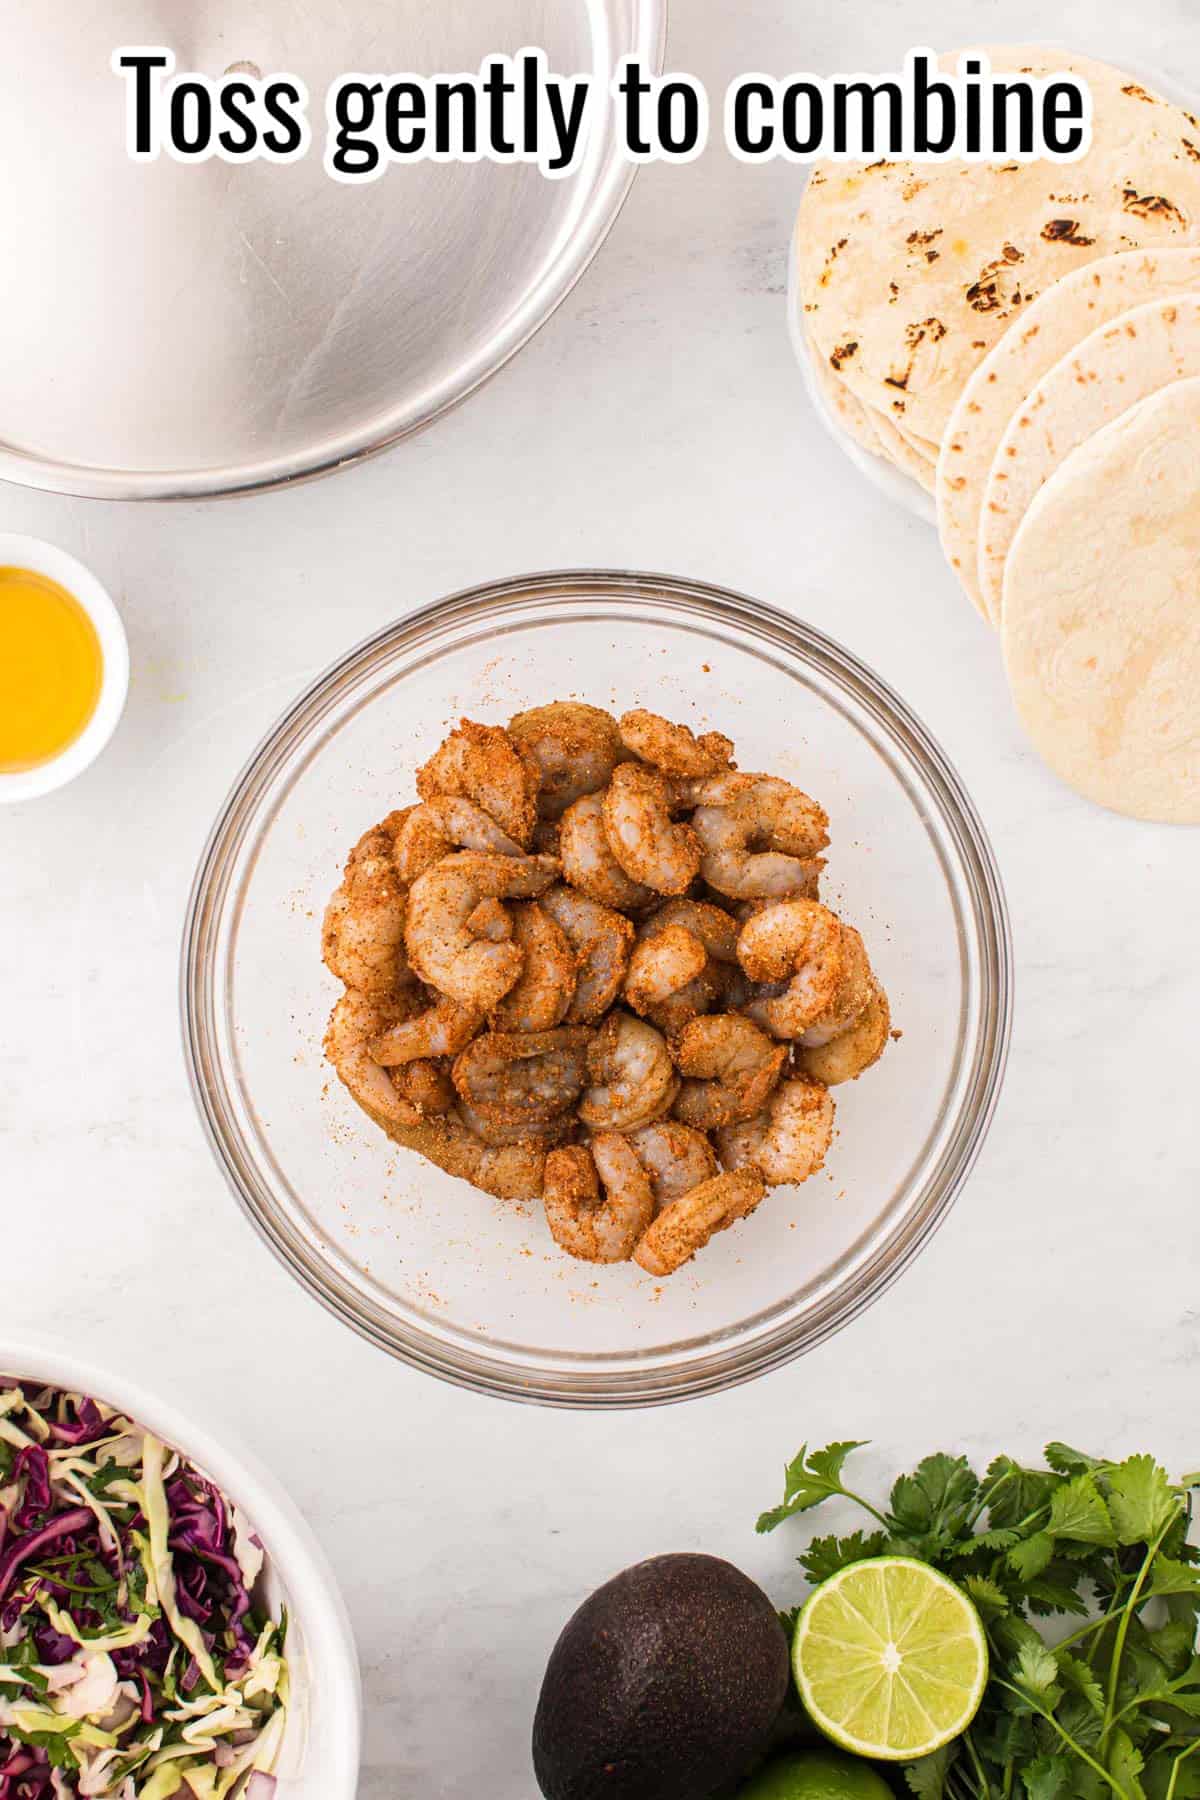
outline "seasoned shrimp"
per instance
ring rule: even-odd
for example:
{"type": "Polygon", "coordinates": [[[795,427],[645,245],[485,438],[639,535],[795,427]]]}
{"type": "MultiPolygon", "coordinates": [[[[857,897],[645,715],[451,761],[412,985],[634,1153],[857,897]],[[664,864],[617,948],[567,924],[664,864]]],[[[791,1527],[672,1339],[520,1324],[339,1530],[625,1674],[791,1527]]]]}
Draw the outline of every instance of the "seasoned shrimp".
{"type": "Polygon", "coordinates": [[[754,915],[743,927],[737,944],[740,964],[751,981],[769,985],[745,1005],[745,1013],[779,1038],[797,1038],[808,1031],[818,1031],[831,1019],[840,1029],[857,1017],[870,998],[871,973],[859,933],[844,926],[822,903],[803,899],[777,903],[754,915]]]}
{"type": "Polygon", "coordinates": [[[591,1082],[579,1104],[579,1117],[591,1129],[631,1130],[669,1111],[679,1085],[666,1041],[654,1027],[629,1013],[617,1010],[608,1015],[589,1047],[587,1062],[591,1082]]]}
{"type": "Polygon", "coordinates": [[[445,1060],[418,1059],[404,1064],[393,1072],[392,1079],[395,1086],[422,1116],[446,1114],[455,1107],[458,1099],[451,1079],[449,1065],[445,1060]]]}
{"type": "Polygon", "coordinates": [[[396,833],[394,855],[397,871],[403,881],[410,884],[429,867],[457,848],[483,853],[513,856],[522,854],[521,847],[475,802],[459,794],[438,794],[408,812],[396,833]]]}
{"type": "Polygon", "coordinates": [[[734,746],[731,740],[715,731],[697,737],[688,727],[673,723],[642,708],[625,712],[619,722],[621,742],[633,755],[670,776],[700,778],[713,776],[731,764],[734,746]]]}
{"type": "Polygon", "coordinates": [[[672,1274],[692,1258],[717,1233],[754,1211],[766,1191],[759,1171],[747,1168],[714,1176],[698,1185],[663,1209],[644,1234],[634,1252],[634,1261],[650,1274],[661,1278],[672,1274]]]}
{"type": "Polygon", "coordinates": [[[464,719],[417,774],[416,785],[422,801],[431,801],[440,795],[461,796],[475,802],[520,848],[528,845],[534,827],[540,771],[532,754],[499,727],[486,726],[464,719]]]}
{"type": "Polygon", "coordinates": [[[421,1115],[416,1106],[400,1091],[388,1071],[373,1058],[370,1047],[380,1034],[399,1023],[411,1004],[407,995],[397,1000],[375,999],[349,989],[334,1006],[324,1041],[325,1054],[338,1076],[358,1104],[380,1125],[406,1125],[419,1122],[421,1115]]]}
{"type": "Polygon", "coordinates": [[[700,940],[682,925],[668,924],[656,933],[639,937],[631,958],[625,986],[625,997],[634,1010],[641,1014],[647,1014],[696,980],[708,967],[708,954],[700,940]]]}
{"type": "Polygon", "coordinates": [[[457,1115],[480,1142],[493,1147],[513,1146],[523,1144],[539,1144],[547,1148],[563,1140],[573,1130],[573,1121],[569,1115],[559,1115],[551,1119],[522,1121],[515,1124],[502,1122],[489,1113],[479,1111],[457,1096],[457,1115]]]}
{"type": "Polygon", "coordinates": [[[465,921],[467,929],[473,937],[495,943],[509,942],[514,936],[514,926],[512,918],[503,904],[497,898],[487,897],[476,905],[465,921]]]}
{"type": "Polygon", "coordinates": [[[502,1199],[529,1200],[541,1196],[547,1145],[530,1132],[511,1144],[496,1145],[485,1143],[456,1112],[443,1116],[419,1120],[415,1125],[385,1124],[389,1136],[406,1147],[417,1152],[444,1171],[502,1199]]]}
{"type": "Polygon", "coordinates": [[[720,908],[712,904],[679,898],[669,900],[641,925],[626,992],[631,1005],[670,1037],[675,1035],[693,1018],[719,1008],[730,1010],[743,996],[731,994],[732,978],[740,973],[736,967],[737,924],[720,908]],[[674,984],[690,965],[694,973],[674,984]]]}
{"type": "Polygon", "coordinates": [[[494,1010],[492,1022],[503,1030],[540,1033],[561,1024],[569,1011],[576,989],[576,959],[566,935],[540,903],[533,900],[511,904],[510,910],[514,939],[524,954],[524,966],[518,981],[494,1010]]]}
{"type": "Polygon", "coordinates": [[[482,1011],[463,1006],[443,994],[427,1009],[409,1016],[391,1026],[372,1039],[369,1051],[376,1062],[386,1068],[397,1067],[417,1060],[456,1055],[468,1045],[479,1030],[483,1019],[482,1011]]]}
{"type": "Polygon", "coordinates": [[[737,1015],[720,1014],[695,1018],[681,1032],[674,1051],[677,1068],[685,1077],[674,1105],[675,1116],[698,1130],[707,1130],[758,1114],[779,1079],[789,1054],[785,1046],[773,1044],[770,1038],[748,1019],[737,1015]]]}
{"type": "Polygon", "coordinates": [[[716,1136],[722,1164],[732,1170],[755,1168],[769,1185],[802,1183],[821,1168],[832,1139],[835,1105],[822,1084],[797,1077],[780,1083],[764,1111],[756,1117],[721,1129],[716,1136]]]}
{"type": "Polygon", "coordinates": [[[367,995],[383,997],[414,980],[405,955],[406,894],[393,859],[393,840],[386,823],[367,832],[350,853],[342,882],[327,906],[322,929],[322,953],[328,968],[349,987],[367,995]]]}
{"type": "Polygon", "coordinates": [[[517,943],[476,940],[467,922],[482,899],[535,897],[553,882],[559,869],[553,859],[538,856],[498,857],[463,851],[445,858],[421,875],[410,889],[405,939],[409,959],[423,980],[466,1007],[488,1011],[514,986],[524,967],[524,953],[517,943]]]}
{"type": "Polygon", "coordinates": [[[569,1110],[579,1098],[588,1075],[588,1048],[594,1034],[587,1027],[565,1027],[541,1032],[488,1032],[475,1039],[456,1059],[452,1073],[457,1092],[477,1112],[501,1125],[546,1120],[569,1110]]]}
{"type": "Polygon", "coordinates": [[[720,907],[714,904],[685,898],[674,898],[663,904],[642,928],[644,934],[676,925],[682,926],[701,942],[710,958],[721,964],[736,964],[739,924],[720,907]]]}
{"type": "Polygon", "coordinates": [[[718,1173],[717,1159],[706,1135],[675,1119],[665,1118],[639,1128],[630,1134],[629,1139],[649,1175],[656,1204],[660,1209],[718,1173]]]}
{"type": "Polygon", "coordinates": [[[575,802],[564,814],[561,822],[560,851],[564,875],[570,884],[601,903],[626,912],[640,910],[654,903],[657,897],[652,889],[631,879],[614,855],[609,845],[605,824],[603,794],[590,794],[575,802]]]}
{"type": "Polygon", "coordinates": [[[807,891],[821,870],[820,852],[828,845],[828,817],[819,805],[792,785],[771,776],[731,774],[705,782],[686,784],[688,798],[697,804],[691,821],[702,848],[701,874],[710,888],[733,899],[778,898],[807,891]]]}
{"type": "Polygon", "coordinates": [[[650,1180],[630,1142],[615,1132],[599,1132],[588,1144],[550,1151],[545,1161],[544,1204],[548,1226],[556,1243],[571,1256],[590,1262],[613,1263],[628,1260],[654,1215],[654,1200],[650,1180]]]}
{"type": "Polygon", "coordinates": [[[673,822],[671,789],[664,777],[637,763],[623,763],[615,770],[604,797],[604,822],[609,845],[618,863],[632,879],[663,894],[683,894],[694,880],[701,863],[701,844],[690,825],[673,822]]]}
{"type": "Polygon", "coordinates": [[[601,790],[624,755],[616,721],[604,710],[579,702],[555,702],[517,714],[509,723],[509,735],[534,758],[539,770],[538,813],[543,819],[556,820],[580,797],[601,790]]]}
{"type": "Polygon", "coordinates": [[[540,904],[562,930],[573,950],[576,963],[576,988],[566,1019],[571,1024],[593,1023],[601,1018],[619,995],[628,965],[635,930],[631,922],[619,913],[564,885],[553,887],[541,897],[540,904]]]}
{"type": "Polygon", "coordinates": [[[875,982],[871,998],[856,1020],[835,1037],[811,1048],[802,1040],[795,1053],[796,1068],[813,1079],[831,1087],[854,1079],[879,1060],[887,1045],[891,1028],[890,1008],[885,991],[875,982]]]}

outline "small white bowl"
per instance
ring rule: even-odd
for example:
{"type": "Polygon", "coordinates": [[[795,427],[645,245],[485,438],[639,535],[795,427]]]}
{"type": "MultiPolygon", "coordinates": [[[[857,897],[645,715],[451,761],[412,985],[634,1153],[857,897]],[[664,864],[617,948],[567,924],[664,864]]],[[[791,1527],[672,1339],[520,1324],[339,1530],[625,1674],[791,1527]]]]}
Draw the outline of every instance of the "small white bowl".
{"type": "Polygon", "coordinates": [[[0,774],[0,803],[14,803],[46,795],[74,779],[97,759],[113,736],[125,705],[129,681],[129,657],[127,639],[119,613],[107,590],[83,564],[60,548],[37,538],[0,532],[0,567],[21,567],[58,583],[75,598],[90,620],[98,637],[102,660],[101,690],[94,711],[80,735],[55,757],[28,770],[0,774]]]}
{"type": "Polygon", "coordinates": [[[132,1376],[121,1374],[44,1339],[0,1335],[0,1375],[38,1382],[103,1400],[178,1450],[243,1509],[264,1546],[266,1593],[273,1608],[286,1604],[289,1616],[287,1653],[292,1673],[292,1698],[277,1774],[277,1800],[356,1800],[361,1757],[362,1701],[358,1660],[350,1623],[334,1576],[312,1532],[283,1488],[246,1450],[183,1413],[132,1376]]]}

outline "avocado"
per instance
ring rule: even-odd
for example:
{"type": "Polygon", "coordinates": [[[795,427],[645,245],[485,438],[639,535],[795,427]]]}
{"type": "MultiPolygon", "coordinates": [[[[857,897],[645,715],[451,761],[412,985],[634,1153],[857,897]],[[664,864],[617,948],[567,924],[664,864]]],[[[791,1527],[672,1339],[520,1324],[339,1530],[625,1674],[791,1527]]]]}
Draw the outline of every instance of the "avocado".
{"type": "Polygon", "coordinates": [[[771,1602],[755,1584],[726,1561],[696,1553],[654,1557],[623,1572],[593,1593],[567,1624],[550,1656],[533,1727],[533,1770],[547,1800],[706,1800],[745,1775],[765,1751],[790,1686],[787,1638],[771,1602]]]}

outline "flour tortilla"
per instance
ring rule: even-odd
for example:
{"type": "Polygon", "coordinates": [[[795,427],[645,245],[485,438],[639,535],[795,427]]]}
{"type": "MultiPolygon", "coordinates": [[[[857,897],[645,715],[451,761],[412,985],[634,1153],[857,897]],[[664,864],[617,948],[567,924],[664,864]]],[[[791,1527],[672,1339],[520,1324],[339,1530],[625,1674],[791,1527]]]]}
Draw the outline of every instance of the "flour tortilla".
{"type": "Polygon", "coordinates": [[[971,599],[987,615],[978,575],[978,545],[984,488],[1007,425],[1040,379],[1092,331],[1134,307],[1155,298],[1200,291],[1200,248],[1179,247],[1153,251],[1123,251],[1073,270],[1043,292],[1003,336],[968,379],[949,422],[937,471],[938,524],[943,550],[971,599]]]}
{"type": "Polygon", "coordinates": [[[936,464],[928,457],[913,447],[896,424],[885,412],[872,411],[871,422],[887,459],[918,483],[929,494],[934,494],[936,464]]]}
{"type": "Polygon", "coordinates": [[[1022,520],[1038,491],[1057,466],[1081,443],[1132,406],[1175,381],[1200,375],[1200,295],[1190,294],[1149,302],[1097,329],[1044,376],[1009,423],[994,460],[984,494],[979,541],[978,576],[988,614],[994,623],[1000,622],[1005,562],[1022,520]]]}
{"type": "MultiPolygon", "coordinates": [[[[1050,284],[1086,263],[1124,249],[1200,243],[1200,126],[1190,115],[1111,67],[1051,49],[1007,48],[989,50],[994,69],[1037,74],[1072,71],[1090,82],[1094,107],[1094,142],[1086,156],[1071,164],[863,163],[819,164],[802,199],[797,231],[798,283],[806,323],[816,346],[866,404],[901,418],[917,435],[939,445],[964,384],[986,353],[1050,284]]],[[[954,71],[959,52],[941,58],[942,68],[954,71]]]]}
{"type": "Polygon", "coordinates": [[[1139,819],[1200,825],[1200,378],[1191,378],[1152,395],[1086,441],[1063,462],[1029,508],[1008,560],[1004,590],[1003,641],[1010,685],[1022,724],[1049,765],[1077,791],[1104,806],[1139,819]]]}
{"type": "Polygon", "coordinates": [[[936,465],[939,455],[939,447],[915,432],[900,419],[893,420],[901,435],[923,459],[936,465]]]}
{"type": "Polygon", "coordinates": [[[859,446],[881,459],[884,455],[868,409],[844,382],[840,381],[823,358],[816,355],[810,341],[806,338],[807,349],[815,383],[835,420],[859,446]]]}

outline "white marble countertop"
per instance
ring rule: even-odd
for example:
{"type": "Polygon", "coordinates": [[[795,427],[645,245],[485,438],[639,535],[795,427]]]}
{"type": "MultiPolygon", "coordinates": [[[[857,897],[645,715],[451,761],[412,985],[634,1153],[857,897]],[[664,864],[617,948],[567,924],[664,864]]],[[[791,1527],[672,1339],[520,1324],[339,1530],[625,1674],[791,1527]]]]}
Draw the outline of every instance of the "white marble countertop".
{"type": "MultiPolygon", "coordinates": [[[[1017,732],[992,638],[959,594],[930,532],[867,488],[832,447],[807,407],[783,326],[784,257],[799,181],[795,169],[739,167],[718,147],[695,166],[645,171],[609,244],[566,306],[515,364],[463,409],[394,453],[324,483],[253,501],[142,509],[0,490],[0,527],[52,537],[93,565],[124,609],[135,669],[121,735],[98,766],[62,795],[0,815],[0,1188],[4,1201],[4,1324],[55,1330],[159,1378],[257,1444],[316,1526],[342,1581],[361,1647],[368,1710],[363,1796],[529,1796],[528,1728],[544,1660],[558,1629],[585,1591],[629,1562],[659,1551],[699,1547],[732,1558],[787,1600],[799,1583],[786,1534],[757,1540],[752,1524],[801,1438],[871,1437],[878,1475],[936,1446],[1033,1454],[1050,1435],[1196,1466],[1200,1303],[1197,1279],[1196,930],[1200,834],[1137,826],[1097,812],[1054,783],[1017,732]],[[323,1314],[258,1245],[223,1186],[193,1116],[178,1048],[174,962],[190,872],[216,804],[253,743],[297,689],[347,646],[403,611],[467,584],[539,567],[638,566],[722,582],[794,611],[842,640],[903,692],[955,759],[993,837],[1013,908],[1018,994],[1011,1070],[989,1144],[953,1215],[925,1256],[867,1315],[807,1359],[748,1388],[665,1412],[586,1416],[509,1407],[442,1387],[390,1361],[323,1314]]],[[[1036,39],[1046,9],[1030,0],[869,0],[857,7],[676,0],[670,60],[720,89],[745,69],[891,67],[910,43],[1036,39]]],[[[1186,77],[1200,66],[1200,18],[1179,0],[1066,0],[1054,27],[1078,47],[1186,77]]]]}

